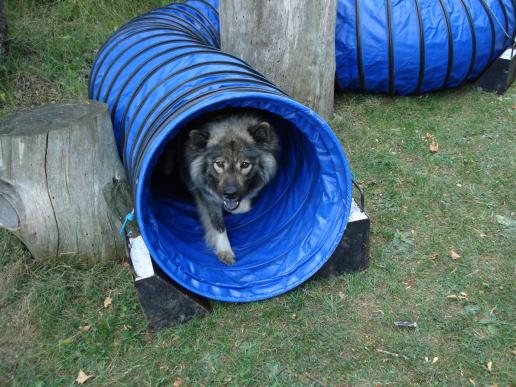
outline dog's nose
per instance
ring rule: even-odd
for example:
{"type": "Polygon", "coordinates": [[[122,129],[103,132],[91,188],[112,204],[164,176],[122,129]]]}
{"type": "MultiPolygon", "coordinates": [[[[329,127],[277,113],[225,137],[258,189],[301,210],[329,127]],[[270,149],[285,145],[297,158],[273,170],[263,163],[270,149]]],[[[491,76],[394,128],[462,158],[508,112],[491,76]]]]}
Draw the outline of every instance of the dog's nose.
{"type": "Polygon", "coordinates": [[[227,199],[231,200],[232,199],[236,199],[237,197],[237,190],[235,189],[226,189],[224,192],[224,198],[227,199]]]}

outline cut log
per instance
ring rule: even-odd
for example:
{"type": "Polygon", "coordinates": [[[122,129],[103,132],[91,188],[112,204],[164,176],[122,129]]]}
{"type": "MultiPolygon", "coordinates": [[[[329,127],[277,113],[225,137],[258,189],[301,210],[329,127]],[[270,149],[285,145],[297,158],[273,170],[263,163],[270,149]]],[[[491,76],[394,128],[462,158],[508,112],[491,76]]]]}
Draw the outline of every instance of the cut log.
{"type": "Polygon", "coordinates": [[[131,208],[125,172],[117,154],[110,118],[106,105],[94,101],[82,103],[55,105],[49,105],[16,113],[0,121],[0,226],[13,232],[21,239],[35,258],[49,258],[66,255],[91,264],[124,257],[125,253],[124,239],[117,236],[122,214],[131,208]]]}
{"type": "Polygon", "coordinates": [[[335,68],[335,31],[337,0],[281,0],[269,1],[225,0],[220,2],[221,44],[223,50],[246,61],[291,96],[314,110],[325,119],[329,119],[333,113],[335,68]]]}

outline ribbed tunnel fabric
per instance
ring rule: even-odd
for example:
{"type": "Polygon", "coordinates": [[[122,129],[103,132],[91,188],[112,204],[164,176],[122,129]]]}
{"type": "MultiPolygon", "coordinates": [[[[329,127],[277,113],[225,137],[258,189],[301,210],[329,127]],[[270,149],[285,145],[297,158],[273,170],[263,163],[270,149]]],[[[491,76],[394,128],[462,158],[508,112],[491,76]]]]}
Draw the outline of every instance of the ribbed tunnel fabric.
{"type": "Polygon", "coordinates": [[[475,79],[513,42],[516,32],[516,0],[339,0],[336,33],[337,82],[341,89],[374,93],[383,93],[407,95],[424,93],[440,89],[457,87],[466,81],[475,79]]]}
{"type": "Polygon", "coordinates": [[[289,97],[241,60],[221,52],[219,48],[217,3],[213,1],[191,0],[181,4],[172,4],[133,19],[113,34],[99,51],[90,76],[90,98],[108,103],[111,112],[118,149],[127,171],[133,195],[136,217],[140,231],[155,262],[169,277],[193,292],[217,300],[237,302],[260,300],[284,293],[307,280],[327,261],[341,240],[347,223],[351,202],[351,175],[340,143],[326,123],[314,112],[289,97]],[[238,262],[230,267],[221,263],[203,241],[203,229],[192,201],[154,188],[152,181],[164,149],[187,124],[207,113],[227,109],[251,108],[258,110],[273,123],[281,139],[282,148],[278,174],[259,197],[249,213],[224,217],[229,236],[238,262]]]}
{"type": "MultiPolygon", "coordinates": [[[[505,48],[510,47],[516,35],[516,0],[339,0],[336,22],[336,81],[341,90],[405,95],[425,93],[441,89],[458,87],[467,81],[475,80],[500,54],[505,48]]],[[[214,28],[219,31],[218,13],[209,12],[214,28]]],[[[213,10],[218,8],[217,0],[209,0],[213,10]]]]}

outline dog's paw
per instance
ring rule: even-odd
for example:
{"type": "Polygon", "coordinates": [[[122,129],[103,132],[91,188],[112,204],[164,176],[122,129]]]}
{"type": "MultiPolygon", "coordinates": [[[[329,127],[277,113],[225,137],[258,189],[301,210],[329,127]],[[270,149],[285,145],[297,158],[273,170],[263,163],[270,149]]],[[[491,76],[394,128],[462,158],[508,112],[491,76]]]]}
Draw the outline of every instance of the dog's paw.
{"type": "Polygon", "coordinates": [[[230,211],[231,214],[242,214],[246,213],[250,211],[252,207],[251,200],[249,199],[244,199],[234,211],[230,211]]]}
{"type": "Polygon", "coordinates": [[[217,257],[218,255],[219,260],[228,265],[231,265],[235,263],[236,262],[236,258],[234,253],[231,251],[219,251],[221,252],[217,252],[217,257]]]}

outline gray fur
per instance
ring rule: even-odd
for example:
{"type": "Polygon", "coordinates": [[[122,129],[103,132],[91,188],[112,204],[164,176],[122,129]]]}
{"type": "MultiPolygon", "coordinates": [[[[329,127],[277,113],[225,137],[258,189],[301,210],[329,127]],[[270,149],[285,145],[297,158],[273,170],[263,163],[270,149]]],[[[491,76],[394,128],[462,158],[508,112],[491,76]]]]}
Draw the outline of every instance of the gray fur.
{"type": "Polygon", "coordinates": [[[271,125],[256,113],[241,113],[222,114],[214,120],[204,123],[197,127],[188,129],[182,148],[183,154],[179,161],[181,176],[195,200],[201,221],[204,227],[206,243],[213,248],[219,259],[226,264],[233,264],[236,258],[227,236],[223,216],[223,210],[235,214],[250,211],[252,201],[259,193],[274,177],[277,171],[277,159],[279,151],[279,142],[278,137],[271,125]]]}

